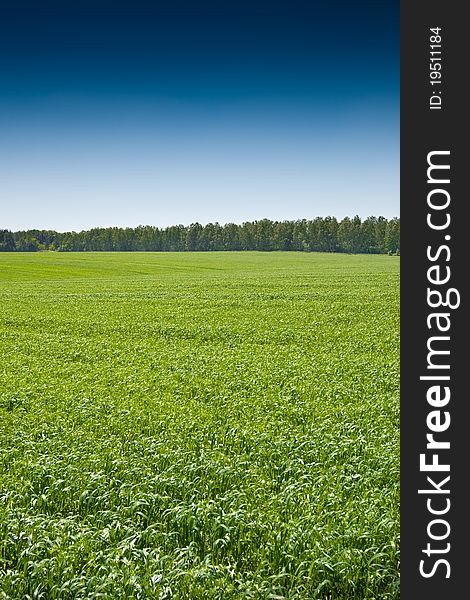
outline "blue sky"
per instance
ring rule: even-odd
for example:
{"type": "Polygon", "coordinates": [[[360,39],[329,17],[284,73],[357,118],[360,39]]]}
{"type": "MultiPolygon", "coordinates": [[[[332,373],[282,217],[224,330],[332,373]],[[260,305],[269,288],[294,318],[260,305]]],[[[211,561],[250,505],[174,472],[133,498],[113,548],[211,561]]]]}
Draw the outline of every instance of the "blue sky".
{"type": "Polygon", "coordinates": [[[0,228],[78,230],[98,226],[170,225],[179,223],[236,222],[265,218],[289,219],[352,215],[393,217],[399,215],[399,2],[339,2],[326,6],[313,0],[257,1],[129,1],[25,2],[18,0],[0,4],[0,228]]]}

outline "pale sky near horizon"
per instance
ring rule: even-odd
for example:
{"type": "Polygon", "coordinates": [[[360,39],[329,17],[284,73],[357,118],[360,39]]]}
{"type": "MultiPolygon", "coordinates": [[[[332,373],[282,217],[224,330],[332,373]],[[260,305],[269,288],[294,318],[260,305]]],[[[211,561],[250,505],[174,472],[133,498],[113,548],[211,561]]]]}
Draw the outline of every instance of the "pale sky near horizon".
{"type": "Polygon", "coordinates": [[[243,2],[135,2],[83,1],[73,6],[58,2],[20,2],[0,8],[0,228],[74,230],[103,226],[171,225],[179,223],[238,222],[266,218],[279,220],[327,216],[382,215],[389,218],[399,215],[399,2],[338,2],[328,7],[308,0],[243,2]]]}

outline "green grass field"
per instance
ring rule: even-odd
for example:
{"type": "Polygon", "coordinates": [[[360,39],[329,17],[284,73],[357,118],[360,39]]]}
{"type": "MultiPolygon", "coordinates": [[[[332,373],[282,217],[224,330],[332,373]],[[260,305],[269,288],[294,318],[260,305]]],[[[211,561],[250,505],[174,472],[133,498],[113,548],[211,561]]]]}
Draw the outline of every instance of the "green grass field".
{"type": "Polygon", "coordinates": [[[165,599],[399,599],[399,257],[293,253],[233,253],[79,253],[0,254],[0,345],[2,354],[0,392],[0,598],[30,599],[146,598],[165,599]]]}

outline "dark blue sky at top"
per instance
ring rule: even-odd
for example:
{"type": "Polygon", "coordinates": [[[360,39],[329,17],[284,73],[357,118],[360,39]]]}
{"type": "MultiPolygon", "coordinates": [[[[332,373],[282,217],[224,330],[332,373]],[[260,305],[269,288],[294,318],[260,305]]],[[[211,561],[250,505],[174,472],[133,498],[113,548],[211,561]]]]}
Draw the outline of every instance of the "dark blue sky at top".
{"type": "Polygon", "coordinates": [[[398,214],[399,22],[399,2],[338,2],[329,4],[312,1],[127,1],[21,2],[0,2],[0,176],[1,226],[77,229],[100,225],[122,225],[241,221],[259,218],[309,218],[317,215],[398,214]]]}

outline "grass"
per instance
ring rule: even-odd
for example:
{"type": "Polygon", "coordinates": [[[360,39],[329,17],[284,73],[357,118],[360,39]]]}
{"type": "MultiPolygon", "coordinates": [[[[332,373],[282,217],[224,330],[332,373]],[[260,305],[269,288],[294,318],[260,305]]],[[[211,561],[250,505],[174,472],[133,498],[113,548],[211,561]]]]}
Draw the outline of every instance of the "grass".
{"type": "Polygon", "coordinates": [[[286,253],[188,253],[0,254],[0,345],[2,353],[0,392],[0,599],[73,599],[98,598],[398,600],[399,596],[399,258],[386,256],[286,253]]]}

